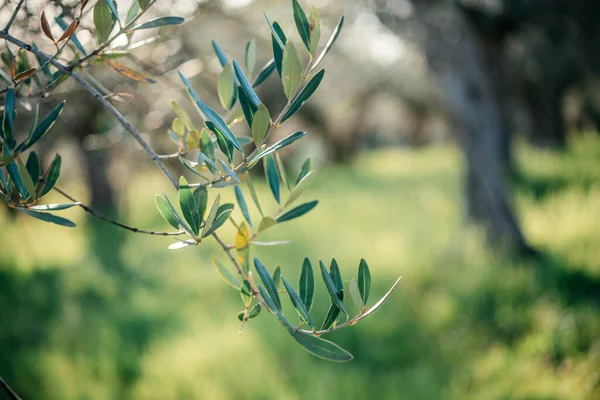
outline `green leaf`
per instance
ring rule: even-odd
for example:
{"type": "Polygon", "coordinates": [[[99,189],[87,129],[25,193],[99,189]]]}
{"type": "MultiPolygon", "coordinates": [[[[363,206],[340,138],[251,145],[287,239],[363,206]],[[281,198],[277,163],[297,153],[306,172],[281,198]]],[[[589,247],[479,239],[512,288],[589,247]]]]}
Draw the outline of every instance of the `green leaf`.
{"type": "Polygon", "coordinates": [[[29,210],[21,208],[16,208],[20,211],[30,216],[43,221],[53,223],[61,226],[70,227],[75,227],[76,225],[71,221],[65,218],[53,215],[48,213],[29,210]]]}
{"type": "Polygon", "coordinates": [[[260,104],[253,118],[252,127],[252,137],[255,144],[258,148],[261,145],[267,131],[271,123],[270,115],[268,110],[264,104],[260,104]]]}
{"type": "Polygon", "coordinates": [[[274,282],[271,276],[265,267],[262,263],[258,258],[254,258],[254,265],[256,270],[268,293],[275,305],[277,310],[281,311],[281,302],[274,282]]]}
{"type": "Polygon", "coordinates": [[[234,101],[236,88],[234,84],[234,73],[231,64],[226,64],[219,78],[218,87],[218,93],[221,104],[225,110],[230,110],[232,106],[234,101]]]}
{"type": "Polygon", "coordinates": [[[281,269],[280,265],[277,265],[273,273],[272,278],[274,282],[276,290],[277,288],[278,290],[280,285],[281,279],[281,269]]]}
{"type": "Polygon", "coordinates": [[[147,9],[149,5],[151,0],[137,0],[139,5],[142,10],[146,10],[147,9]]]}
{"type": "Polygon", "coordinates": [[[194,129],[192,121],[189,115],[185,110],[185,109],[178,104],[175,100],[171,100],[171,106],[173,110],[181,121],[185,124],[186,128],[190,131],[194,129]]]}
{"type": "Polygon", "coordinates": [[[295,183],[296,187],[304,177],[309,173],[311,166],[311,158],[307,157],[302,166],[299,173],[295,183]]]}
{"type": "Polygon", "coordinates": [[[277,223],[288,221],[302,216],[310,211],[318,204],[318,199],[310,202],[304,203],[296,207],[276,219],[277,223]]]}
{"type": "Polygon", "coordinates": [[[296,49],[292,42],[288,41],[286,44],[282,61],[282,74],[281,78],[283,86],[284,92],[289,101],[291,101],[296,89],[300,82],[302,74],[302,65],[298,57],[296,49]]]}
{"type": "Polygon", "coordinates": [[[200,186],[194,190],[193,195],[198,211],[197,211],[199,218],[200,224],[203,220],[204,216],[207,206],[208,196],[207,188],[203,186],[200,186]]]}
{"type": "Polygon", "coordinates": [[[162,196],[156,195],[155,198],[156,205],[159,212],[166,221],[173,227],[178,230],[180,229],[179,222],[168,203],[162,196]]]}
{"type": "Polygon", "coordinates": [[[325,56],[330,50],[333,45],[337,39],[342,29],[344,21],[344,17],[342,16],[326,45],[322,51],[313,64],[312,70],[322,61],[325,56]]]}
{"type": "Polygon", "coordinates": [[[264,165],[266,177],[270,188],[273,195],[278,204],[280,203],[280,178],[274,157],[272,155],[268,155],[265,159],[264,165]]]}
{"type": "Polygon", "coordinates": [[[72,208],[72,207],[81,205],[81,203],[79,202],[70,202],[72,203],[56,204],[50,204],[31,206],[27,208],[27,209],[35,211],[58,211],[67,209],[72,208]]]}
{"type": "Polygon", "coordinates": [[[65,102],[63,101],[48,114],[36,128],[32,131],[30,135],[26,141],[26,145],[19,151],[24,151],[32,146],[36,143],[48,132],[60,115],[63,109],[65,102]]]}
{"type": "Polygon", "coordinates": [[[215,174],[219,172],[219,170],[216,164],[203,153],[199,153],[199,164],[205,164],[212,173],[215,174]]]}
{"type": "Polygon", "coordinates": [[[203,232],[203,237],[209,236],[213,233],[225,223],[231,214],[233,209],[233,204],[224,204],[218,208],[214,221],[208,230],[204,234],[203,232]]]}
{"type": "Polygon", "coordinates": [[[336,344],[332,342],[316,336],[302,333],[290,329],[290,333],[301,346],[310,353],[318,357],[329,361],[338,362],[345,362],[353,360],[353,355],[336,344]]]}
{"type": "Polygon", "coordinates": [[[281,49],[285,48],[285,44],[287,40],[280,27],[277,23],[278,22],[272,23],[270,21],[266,13],[264,11],[264,15],[275,39],[277,43],[280,47],[281,49]],[[276,28],[278,27],[279,29],[276,28]]]}
{"type": "Polygon", "coordinates": [[[332,261],[331,261],[329,273],[331,278],[335,285],[338,291],[338,293],[344,289],[341,275],[339,267],[335,258],[332,258],[332,261]]]}
{"type": "Polygon", "coordinates": [[[165,194],[165,199],[167,203],[170,208],[172,213],[178,221],[179,225],[187,232],[192,232],[192,230],[185,220],[185,219],[181,217],[168,197],[165,194]]]}
{"type": "Polygon", "coordinates": [[[116,20],[120,20],[119,19],[117,8],[117,5],[115,0],[104,0],[112,15],[116,20]]]}
{"type": "Polygon", "coordinates": [[[111,33],[116,22],[116,20],[108,5],[111,0],[104,0],[106,1],[99,0],[96,4],[93,11],[93,17],[98,43],[101,44],[105,43],[108,39],[110,34],[111,33]]]}
{"type": "Polygon", "coordinates": [[[256,64],[256,42],[253,38],[252,40],[248,42],[246,46],[245,59],[246,71],[247,69],[249,77],[253,76],[254,71],[256,64]]]}
{"type": "Polygon", "coordinates": [[[320,20],[317,9],[312,5],[310,8],[310,47],[309,51],[313,56],[317,54],[316,53],[320,39],[321,30],[320,27],[320,20]]]}
{"type": "Polygon", "coordinates": [[[277,222],[272,218],[270,217],[264,217],[261,221],[259,225],[259,232],[263,232],[264,231],[272,226],[276,225],[277,222]]]}
{"type": "Polygon", "coordinates": [[[198,207],[196,203],[191,189],[188,183],[182,175],[179,182],[179,200],[181,209],[184,217],[190,226],[194,234],[198,235],[201,222],[198,212],[198,207]]]}
{"type": "Polygon", "coordinates": [[[272,28],[278,34],[272,34],[272,46],[275,64],[277,70],[280,77],[282,76],[282,65],[283,55],[285,47],[287,40],[283,31],[283,30],[278,23],[275,23],[272,28]]]}
{"type": "Polygon", "coordinates": [[[252,159],[251,163],[255,163],[262,158],[276,152],[277,151],[288,146],[297,140],[305,136],[307,133],[302,131],[298,131],[277,142],[268,148],[263,151],[259,153],[252,159]]]}
{"type": "Polygon", "coordinates": [[[213,223],[215,219],[217,212],[219,208],[220,200],[220,194],[217,194],[217,196],[206,219],[205,224],[205,228],[204,226],[202,237],[206,237],[207,236],[206,231],[207,233],[208,229],[213,223]]]}
{"type": "Polygon", "coordinates": [[[16,111],[15,92],[13,88],[9,88],[6,95],[4,107],[4,114],[3,121],[2,130],[4,134],[3,136],[10,148],[12,147],[13,139],[13,126],[14,120],[16,116],[16,111]]]}
{"type": "Polygon", "coordinates": [[[10,195],[12,191],[12,186],[9,182],[8,178],[5,173],[3,169],[4,168],[0,168],[0,190],[3,190],[6,195],[10,196],[10,195]]]}
{"type": "Polygon", "coordinates": [[[291,204],[299,198],[304,192],[314,179],[315,171],[310,171],[306,176],[300,180],[292,190],[287,201],[284,206],[286,207],[291,204]]]}
{"type": "Polygon", "coordinates": [[[198,176],[205,177],[195,168],[201,164],[196,163],[193,163],[180,155],[178,157],[181,163],[190,171],[198,176]]]}
{"type": "Polygon", "coordinates": [[[256,88],[268,78],[276,68],[275,60],[271,59],[259,72],[253,83],[253,87],[256,88]]]}
{"type": "MultiPolygon", "coordinates": [[[[248,313],[246,320],[254,318],[259,315],[261,310],[261,306],[260,304],[256,304],[248,313]]],[[[238,313],[238,319],[243,322],[246,311],[245,310],[238,313]]]]}
{"type": "Polygon", "coordinates": [[[237,201],[243,216],[250,226],[252,226],[251,218],[250,215],[242,190],[238,185],[234,187],[236,199],[237,201]]]}
{"type": "Polygon", "coordinates": [[[295,23],[300,36],[308,51],[312,50],[311,49],[310,34],[310,27],[309,22],[305,13],[300,5],[297,0],[293,0],[293,11],[295,23]]]}
{"type": "Polygon", "coordinates": [[[283,315],[281,313],[280,309],[278,309],[272,298],[269,295],[263,287],[263,286],[259,284],[258,287],[260,293],[263,299],[267,306],[280,320],[283,319],[283,315]]]}
{"type": "Polygon", "coordinates": [[[325,73],[325,69],[322,69],[307,83],[301,91],[294,99],[290,105],[287,111],[282,118],[281,123],[285,122],[288,119],[294,115],[309,99],[312,95],[317,89],[321,82],[325,73]]]}
{"type": "Polygon", "coordinates": [[[240,293],[242,300],[246,306],[250,305],[252,301],[252,290],[250,282],[246,279],[244,279],[240,288],[240,293]]]}
{"type": "Polygon", "coordinates": [[[222,67],[224,67],[228,64],[229,60],[229,59],[223,50],[217,42],[213,40],[212,43],[213,48],[217,56],[222,67]]]}
{"type": "Polygon", "coordinates": [[[241,181],[239,177],[237,175],[227,164],[227,163],[222,160],[219,160],[223,168],[227,175],[231,177],[232,179],[238,183],[241,183],[241,181]]]}
{"type": "Polygon", "coordinates": [[[129,24],[138,13],[140,10],[140,6],[138,1],[133,1],[128,11],[126,18],[125,24],[129,24]]]}
{"type": "Polygon", "coordinates": [[[45,195],[51,190],[53,189],[59,178],[61,169],[61,164],[62,160],[61,156],[57,154],[52,162],[48,171],[45,178],[45,183],[44,187],[41,192],[39,197],[43,197],[45,195]]]}
{"type": "Polygon", "coordinates": [[[298,294],[286,279],[283,276],[282,279],[283,283],[293,305],[296,309],[301,318],[313,328],[313,324],[308,313],[308,311],[305,306],[298,294]]]}
{"type": "Polygon", "coordinates": [[[354,278],[352,278],[350,282],[349,289],[351,297],[353,301],[359,310],[363,310],[364,308],[364,303],[359,289],[358,284],[354,278]]]}
{"type": "Polygon", "coordinates": [[[164,17],[160,17],[152,19],[148,21],[132,27],[129,31],[133,31],[140,30],[155,28],[170,25],[178,25],[184,23],[184,18],[180,17],[170,16],[166,16],[164,17]]]}
{"type": "Polygon", "coordinates": [[[40,162],[38,157],[36,153],[32,151],[29,155],[26,165],[27,170],[36,188],[38,184],[41,171],[40,162]]]}
{"type": "Polygon", "coordinates": [[[359,265],[358,274],[358,288],[362,299],[364,304],[366,305],[369,297],[371,285],[371,276],[369,268],[367,262],[362,258],[359,265]]]}
{"type": "Polygon", "coordinates": [[[324,281],[325,285],[330,296],[333,304],[334,304],[343,312],[347,315],[349,315],[342,301],[339,297],[338,292],[336,285],[327,271],[321,259],[319,262],[323,281],[324,281]]]}
{"type": "Polygon", "coordinates": [[[16,161],[17,165],[21,179],[27,191],[28,195],[27,197],[31,197],[34,201],[37,197],[35,188],[36,186],[25,165],[21,159],[17,156],[16,161]]]}
{"type": "Polygon", "coordinates": [[[215,124],[210,121],[206,121],[205,123],[208,129],[214,133],[217,139],[217,145],[219,148],[225,155],[230,162],[233,160],[233,147],[231,143],[226,136],[215,124]]]}
{"type": "Polygon", "coordinates": [[[398,278],[388,292],[373,306],[371,308],[354,319],[354,324],[361,320],[361,319],[365,318],[371,314],[375,311],[384,303],[394,290],[399,283],[401,279],[402,278],[398,278]]]}
{"type": "Polygon", "coordinates": [[[301,274],[299,284],[299,291],[300,297],[307,311],[311,309],[314,297],[314,275],[312,265],[309,259],[306,257],[303,262],[301,274]]]}
{"type": "Polygon", "coordinates": [[[243,90],[239,85],[237,88],[238,97],[243,114],[247,123],[250,128],[252,127],[254,115],[258,109],[247,96],[243,90]]]}
{"type": "Polygon", "coordinates": [[[239,281],[225,266],[220,260],[213,255],[212,258],[212,262],[217,271],[222,278],[229,284],[234,288],[239,290],[241,286],[239,281]]]}
{"type": "Polygon", "coordinates": [[[178,71],[181,78],[184,83],[187,87],[190,94],[203,115],[208,119],[206,120],[214,123],[232,145],[241,152],[243,153],[243,151],[235,136],[231,131],[223,119],[215,112],[212,109],[202,102],[200,100],[197,94],[189,82],[181,72],[182,71],[178,71]]]}
{"type": "Polygon", "coordinates": [[[326,330],[330,328],[336,321],[338,318],[341,311],[335,304],[331,304],[321,327],[321,330],[326,330]]]}
{"type": "Polygon", "coordinates": [[[264,216],[258,197],[251,178],[250,173],[248,173],[246,178],[246,182],[250,192],[253,201],[255,205],[259,211],[262,217],[263,216],[264,216]]]}
{"type": "Polygon", "coordinates": [[[23,199],[27,199],[29,196],[28,192],[20,174],[19,169],[15,161],[12,161],[6,165],[7,171],[12,181],[20,195],[23,199]]]}
{"type": "Polygon", "coordinates": [[[201,131],[200,142],[200,149],[203,154],[209,159],[214,162],[215,156],[214,146],[208,130],[204,129],[201,131]]]}
{"type": "Polygon", "coordinates": [[[260,99],[254,90],[250,82],[243,72],[241,68],[238,63],[234,59],[233,64],[235,74],[240,83],[240,85],[244,93],[250,101],[253,106],[257,108],[261,103],[260,99]]]}

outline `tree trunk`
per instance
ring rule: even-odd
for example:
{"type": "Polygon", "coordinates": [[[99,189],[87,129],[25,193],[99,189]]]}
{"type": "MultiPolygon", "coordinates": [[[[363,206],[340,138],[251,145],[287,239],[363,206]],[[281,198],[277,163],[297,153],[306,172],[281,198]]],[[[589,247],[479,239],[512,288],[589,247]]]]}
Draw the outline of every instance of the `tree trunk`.
{"type": "Polygon", "coordinates": [[[510,158],[510,131],[504,112],[504,88],[507,84],[502,69],[501,43],[483,43],[484,37],[478,34],[455,7],[444,7],[432,12],[431,3],[415,7],[418,16],[428,28],[428,38],[425,46],[429,65],[439,80],[448,112],[455,125],[456,137],[465,157],[466,163],[465,187],[468,219],[484,226],[493,245],[527,254],[533,253],[522,233],[509,201],[505,178],[510,158]]]}

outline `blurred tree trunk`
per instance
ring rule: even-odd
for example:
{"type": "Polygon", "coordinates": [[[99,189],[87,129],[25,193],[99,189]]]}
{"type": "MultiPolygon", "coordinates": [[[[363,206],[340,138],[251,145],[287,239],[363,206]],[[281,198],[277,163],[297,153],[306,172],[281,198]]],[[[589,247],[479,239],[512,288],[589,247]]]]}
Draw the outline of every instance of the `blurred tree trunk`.
{"type": "Polygon", "coordinates": [[[503,72],[502,42],[495,37],[487,37],[473,27],[457,7],[427,2],[415,3],[416,19],[428,28],[424,43],[430,67],[439,80],[448,112],[455,125],[457,140],[465,156],[466,166],[465,190],[466,194],[467,214],[470,220],[485,226],[490,240],[495,246],[526,254],[534,253],[523,235],[510,203],[505,178],[510,162],[510,131],[504,109],[506,98],[505,88],[506,82],[503,72]]]}

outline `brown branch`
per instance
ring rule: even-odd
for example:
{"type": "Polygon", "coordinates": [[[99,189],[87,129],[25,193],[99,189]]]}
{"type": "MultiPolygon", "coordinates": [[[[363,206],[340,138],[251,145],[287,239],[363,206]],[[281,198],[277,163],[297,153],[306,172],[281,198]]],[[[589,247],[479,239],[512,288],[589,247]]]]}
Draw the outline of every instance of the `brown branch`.
{"type": "Polygon", "coordinates": [[[73,202],[77,202],[79,206],[85,211],[95,217],[109,223],[121,228],[136,233],[138,233],[159,236],[179,236],[186,233],[182,231],[174,232],[165,232],[144,230],[126,225],[114,220],[109,218],[86,205],[77,201],[77,200],[62,190],[54,186],[53,190],[54,190],[69,200],[73,202]]]}
{"type": "MultiPolygon", "coordinates": [[[[109,112],[115,116],[118,121],[125,129],[141,146],[150,156],[155,163],[176,189],[179,187],[178,182],[166,167],[160,158],[150,146],[143,138],[140,132],[130,123],[126,119],[114,106],[107,101],[101,93],[81,76],[68,67],[53,59],[50,63],[60,71],[70,76],[80,85],[99,101],[109,112]]],[[[4,39],[29,52],[32,53],[45,60],[51,59],[52,56],[43,52],[3,31],[0,31],[0,39],[4,39]]]]}
{"type": "Polygon", "coordinates": [[[9,397],[13,400],[22,400],[12,389],[3,379],[4,378],[0,377],[0,385],[4,390],[9,397]]]}

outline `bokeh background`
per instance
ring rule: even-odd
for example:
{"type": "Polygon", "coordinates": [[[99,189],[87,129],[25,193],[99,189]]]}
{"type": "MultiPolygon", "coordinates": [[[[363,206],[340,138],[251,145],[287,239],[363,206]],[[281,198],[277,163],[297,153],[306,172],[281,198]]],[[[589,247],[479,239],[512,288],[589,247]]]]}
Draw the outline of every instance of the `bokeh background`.
{"type": "MultiPolygon", "coordinates": [[[[278,323],[265,315],[248,323],[240,337],[237,313],[242,307],[238,294],[220,280],[209,259],[219,249],[210,242],[176,252],[166,250],[171,240],[124,232],[72,208],[64,213],[78,223],[78,229],[59,228],[0,209],[0,375],[25,399],[600,399],[600,50],[600,7],[595,0],[362,0],[313,0],[322,17],[323,43],[342,14],[347,19],[341,37],[324,63],[327,73],[320,90],[280,134],[308,129],[309,135],[283,154],[288,171],[295,171],[309,153],[318,169],[317,180],[304,196],[321,200],[318,207],[304,218],[274,227],[264,239],[291,240],[291,244],[256,251],[270,268],[280,263],[286,276],[297,279],[303,257],[337,259],[346,280],[354,275],[361,256],[369,260],[374,282],[372,298],[383,295],[398,275],[404,278],[390,300],[374,315],[353,328],[334,333],[331,338],[354,354],[355,361],[336,365],[313,357],[298,347],[278,323]]],[[[261,11],[280,22],[296,42],[290,0],[158,1],[153,13],[186,16],[186,24],[161,30],[158,40],[133,52],[123,63],[154,76],[158,83],[149,86],[128,81],[104,65],[90,66],[89,73],[111,93],[129,93],[118,106],[161,154],[175,151],[165,132],[174,117],[169,104],[173,98],[194,112],[174,70],[180,68],[210,105],[217,105],[216,84],[220,67],[210,45],[215,38],[230,55],[242,60],[246,41],[256,38],[260,65],[270,58],[270,34],[261,11]]],[[[154,207],[154,194],[176,195],[145,154],[90,96],[68,81],[46,98],[22,90],[19,117],[25,131],[29,107],[39,102],[45,110],[67,97],[66,111],[38,150],[48,162],[58,150],[64,157],[61,187],[97,209],[134,226],[164,231],[166,225],[154,207]]],[[[39,13],[68,16],[77,1],[27,1],[14,32],[51,51],[39,30],[39,13]]],[[[280,110],[285,100],[275,75],[258,92],[271,110],[280,110]]],[[[5,21],[16,3],[1,1],[0,19],[5,21]]],[[[78,35],[85,45],[93,46],[85,21],[78,35]]],[[[258,188],[264,199],[271,197],[257,172],[258,188]]],[[[168,165],[176,174],[188,174],[175,161],[168,165]]],[[[316,303],[326,305],[328,295],[320,289],[316,303]]],[[[131,1],[118,1],[119,9],[125,14],[131,1]]],[[[232,199],[232,190],[220,189],[222,196],[232,199]]],[[[327,309],[317,308],[314,314],[323,318],[327,309]]]]}

